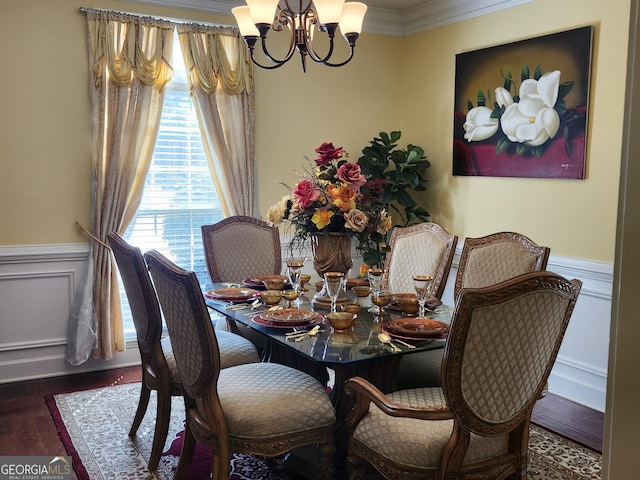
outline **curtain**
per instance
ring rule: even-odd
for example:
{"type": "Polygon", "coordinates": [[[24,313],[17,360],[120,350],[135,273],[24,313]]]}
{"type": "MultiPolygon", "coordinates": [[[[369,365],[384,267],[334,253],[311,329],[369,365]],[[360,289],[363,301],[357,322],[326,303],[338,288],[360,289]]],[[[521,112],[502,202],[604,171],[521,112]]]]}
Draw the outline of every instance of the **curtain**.
{"type": "Polygon", "coordinates": [[[243,39],[235,28],[189,24],[179,24],[177,28],[192,96],[212,177],[217,190],[224,216],[241,215],[253,216],[257,211],[257,196],[255,192],[255,154],[254,137],[255,111],[253,88],[253,66],[243,39]]]}
{"type": "Polygon", "coordinates": [[[92,210],[91,229],[93,239],[85,270],[70,313],[66,359],[73,365],[81,364],[89,358],[112,359],[115,352],[125,348],[116,273],[106,241],[106,234],[112,231],[123,233],[137,211],[154,148],[162,111],[165,84],[173,77],[173,71],[170,64],[174,26],[173,22],[109,11],[91,9],[86,11],[88,28],[87,35],[89,57],[92,141],[92,210]]]}

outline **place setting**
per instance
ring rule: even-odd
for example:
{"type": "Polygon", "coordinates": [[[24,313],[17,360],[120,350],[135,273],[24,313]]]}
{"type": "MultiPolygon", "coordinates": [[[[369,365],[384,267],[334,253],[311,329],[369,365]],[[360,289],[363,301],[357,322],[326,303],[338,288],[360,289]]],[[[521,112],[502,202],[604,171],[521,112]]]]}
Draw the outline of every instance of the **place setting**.
{"type": "Polygon", "coordinates": [[[230,310],[254,307],[260,305],[260,300],[257,296],[259,292],[255,289],[243,287],[225,287],[208,291],[204,293],[204,297],[208,300],[218,303],[224,304],[226,310],[230,310]]]}
{"type": "Polygon", "coordinates": [[[317,312],[295,308],[283,308],[279,309],[267,309],[252,317],[252,321],[257,324],[266,327],[282,329],[289,329],[307,327],[313,327],[322,323],[324,317],[317,312]]]}

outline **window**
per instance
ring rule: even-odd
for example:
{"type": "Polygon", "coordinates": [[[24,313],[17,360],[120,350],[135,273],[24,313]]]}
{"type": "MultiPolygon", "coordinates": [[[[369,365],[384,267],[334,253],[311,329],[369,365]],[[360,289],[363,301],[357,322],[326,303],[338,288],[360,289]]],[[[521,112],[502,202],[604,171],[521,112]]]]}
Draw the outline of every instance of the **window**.
{"type": "MultiPolygon", "coordinates": [[[[209,289],[211,283],[206,266],[201,237],[200,225],[214,223],[222,219],[222,213],[205,155],[196,116],[189,93],[182,59],[173,62],[176,74],[166,93],[158,136],[140,207],[124,235],[124,239],[143,250],[156,249],[183,268],[194,271],[203,287],[209,289]]],[[[125,338],[135,338],[135,331],[126,295],[121,283],[120,293],[123,315],[125,338]]],[[[174,57],[180,54],[180,46],[174,43],[174,57]]]]}

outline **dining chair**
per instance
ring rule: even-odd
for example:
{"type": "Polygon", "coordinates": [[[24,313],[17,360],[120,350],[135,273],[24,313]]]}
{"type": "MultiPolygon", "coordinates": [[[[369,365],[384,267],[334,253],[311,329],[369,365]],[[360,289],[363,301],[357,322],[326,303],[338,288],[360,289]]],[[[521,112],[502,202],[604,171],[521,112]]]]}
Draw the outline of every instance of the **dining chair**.
{"type": "Polygon", "coordinates": [[[405,227],[397,227],[393,229],[389,242],[390,250],[386,257],[384,269],[387,273],[384,288],[389,289],[395,293],[407,293],[414,292],[412,277],[416,274],[427,274],[433,277],[431,288],[432,295],[440,299],[443,293],[453,260],[458,237],[448,232],[438,224],[429,222],[425,222],[405,227]]]}
{"type": "MultiPolygon", "coordinates": [[[[454,284],[454,300],[463,288],[487,287],[526,273],[545,270],[551,249],[537,244],[525,235],[515,232],[499,232],[476,238],[466,238],[463,245],[454,284]]],[[[404,356],[400,363],[396,380],[400,389],[419,386],[441,386],[441,370],[442,356],[441,351],[435,350],[404,356]]]]}
{"type": "Polygon", "coordinates": [[[281,245],[278,228],[262,220],[247,216],[231,216],[214,224],[202,225],[201,230],[207,268],[211,279],[215,283],[228,282],[238,283],[258,275],[273,274],[280,274],[282,270],[281,245]]]}
{"type": "MultiPolygon", "coordinates": [[[[202,239],[208,273],[213,283],[240,283],[244,280],[252,278],[259,275],[280,274],[282,270],[282,258],[280,237],[278,228],[262,220],[247,216],[238,215],[225,218],[213,224],[201,225],[202,239]]],[[[227,318],[227,322],[220,322],[216,327],[217,331],[231,331],[251,340],[264,355],[266,346],[264,340],[249,329],[227,318]]]]}
{"type": "Polygon", "coordinates": [[[459,294],[444,355],[442,387],[428,387],[396,391],[384,394],[364,379],[357,377],[347,380],[346,389],[354,397],[355,405],[346,421],[349,434],[348,461],[351,480],[363,479],[369,463],[386,478],[439,479],[526,479],[529,427],[534,405],[543,390],[555,360],[582,285],[578,279],[569,281],[554,273],[544,271],[526,274],[489,287],[462,289],[459,294]]]}
{"type": "Polygon", "coordinates": [[[312,376],[285,365],[273,363],[255,363],[221,369],[218,341],[195,273],[181,269],[156,251],[144,253],[172,340],[175,359],[183,386],[183,394],[187,419],[180,457],[174,479],[179,480],[186,477],[193,456],[196,440],[210,446],[212,453],[212,479],[229,479],[231,454],[235,452],[243,452],[271,458],[280,456],[296,448],[311,445],[318,445],[320,479],[331,480],[333,473],[335,410],[324,387],[312,376]]]}
{"type": "MultiPolygon", "coordinates": [[[[163,330],[161,310],[157,298],[145,261],[140,249],[131,245],[115,232],[109,232],[107,238],[121,277],[130,307],[141,358],[142,374],[141,390],[138,406],[128,436],[135,436],[148,407],[151,391],[155,390],[157,394],[157,406],[155,428],[151,454],[148,464],[150,470],[156,470],[164,447],[168,432],[171,408],[171,396],[182,396],[182,388],[175,362],[170,339],[167,335],[162,339],[163,330]]],[[[223,367],[260,361],[256,348],[250,341],[229,332],[223,332],[220,339],[223,367]]]]}
{"type": "Polygon", "coordinates": [[[538,245],[525,235],[515,232],[499,232],[482,237],[465,239],[461,253],[454,285],[454,298],[462,288],[472,288],[489,286],[528,272],[539,271],[546,269],[550,251],[548,247],[538,245]]]}

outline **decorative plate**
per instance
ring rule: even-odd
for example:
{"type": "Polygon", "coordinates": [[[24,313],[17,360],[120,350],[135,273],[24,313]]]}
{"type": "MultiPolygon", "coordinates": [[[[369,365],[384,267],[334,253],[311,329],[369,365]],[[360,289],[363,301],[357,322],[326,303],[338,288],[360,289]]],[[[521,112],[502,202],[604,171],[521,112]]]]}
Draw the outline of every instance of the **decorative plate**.
{"type": "Polygon", "coordinates": [[[321,315],[313,311],[297,309],[295,308],[288,308],[270,311],[268,310],[263,312],[259,315],[263,319],[274,323],[285,324],[294,324],[298,325],[307,323],[315,319],[321,315]]]}
{"type": "Polygon", "coordinates": [[[250,278],[243,280],[243,284],[249,287],[253,288],[262,289],[262,290],[266,289],[264,284],[264,280],[270,280],[281,279],[285,281],[285,286],[289,286],[289,282],[287,277],[283,275],[278,275],[272,274],[274,275],[260,275],[250,278]]]}
{"type": "Polygon", "coordinates": [[[439,335],[426,337],[420,336],[416,336],[405,334],[400,334],[390,329],[388,325],[382,325],[381,329],[392,337],[395,338],[416,342],[432,342],[430,341],[445,339],[446,337],[446,333],[439,335]]]}
{"type": "Polygon", "coordinates": [[[388,329],[393,332],[403,335],[408,335],[417,338],[425,338],[442,336],[448,332],[449,325],[441,321],[429,318],[418,317],[416,318],[401,318],[393,319],[388,325],[388,329]]]}
{"type": "Polygon", "coordinates": [[[256,290],[249,288],[241,288],[222,288],[206,292],[205,296],[210,299],[214,300],[230,302],[242,302],[251,299],[257,292],[256,290]]]}
{"type": "Polygon", "coordinates": [[[292,322],[281,322],[264,319],[261,315],[257,315],[251,319],[256,324],[260,325],[273,328],[291,328],[299,326],[314,326],[322,323],[323,319],[321,315],[317,314],[315,318],[298,323],[292,322]]]}

